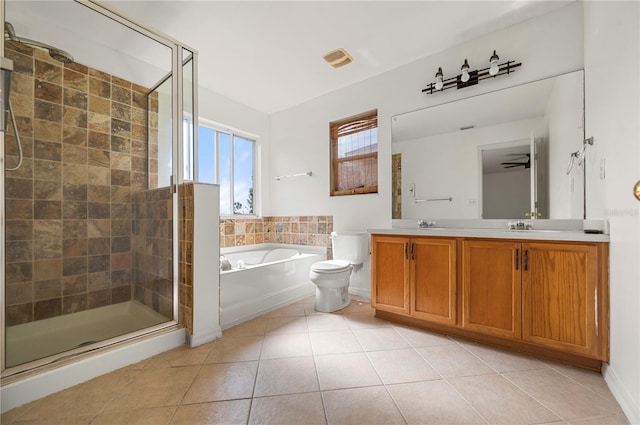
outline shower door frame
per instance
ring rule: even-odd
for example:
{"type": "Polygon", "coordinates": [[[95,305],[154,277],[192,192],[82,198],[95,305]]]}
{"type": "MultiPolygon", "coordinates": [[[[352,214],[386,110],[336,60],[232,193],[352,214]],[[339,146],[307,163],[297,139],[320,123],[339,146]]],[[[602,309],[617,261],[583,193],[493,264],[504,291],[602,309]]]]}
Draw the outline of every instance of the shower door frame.
{"type": "MultiPolygon", "coordinates": [[[[179,239],[178,190],[183,180],[182,170],[183,158],[182,152],[183,136],[183,126],[182,117],[184,109],[183,100],[183,50],[192,54],[193,65],[192,70],[192,110],[196,127],[198,114],[197,101],[198,51],[176,40],[169,36],[158,31],[146,28],[131,18],[93,0],[72,0],[101,15],[106,19],[110,19],[171,49],[171,71],[174,76],[171,83],[172,101],[172,152],[173,162],[171,174],[172,220],[172,262],[173,318],[164,323],[96,343],[89,346],[70,350],[9,368],[5,368],[6,331],[5,324],[6,305],[5,291],[6,287],[5,274],[6,270],[5,255],[5,191],[4,182],[6,177],[5,168],[5,132],[0,130],[0,175],[1,179],[0,190],[0,312],[2,324],[0,331],[0,372],[4,384],[18,380],[25,375],[31,376],[32,372],[39,373],[73,362],[81,356],[90,355],[123,342],[133,341],[141,337],[181,326],[178,322],[179,308],[179,263],[178,259],[179,239]]],[[[5,22],[5,0],[0,0],[0,22],[5,22]]],[[[5,46],[4,37],[0,43],[0,56],[4,57],[5,46]]],[[[194,129],[194,137],[198,136],[194,129]]]]}

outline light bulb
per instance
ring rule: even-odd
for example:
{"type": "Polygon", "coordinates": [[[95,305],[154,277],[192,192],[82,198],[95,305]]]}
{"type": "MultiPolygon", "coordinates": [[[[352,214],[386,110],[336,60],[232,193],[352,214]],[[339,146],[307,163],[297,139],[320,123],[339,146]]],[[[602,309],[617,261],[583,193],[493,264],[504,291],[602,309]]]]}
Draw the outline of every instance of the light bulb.
{"type": "Polygon", "coordinates": [[[443,87],[443,75],[441,67],[439,67],[437,72],[435,76],[436,78],[435,86],[436,90],[441,90],[443,87]]]}
{"type": "Polygon", "coordinates": [[[461,68],[462,73],[461,74],[461,81],[465,83],[469,81],[470,77],[468,70],[469,70],[469,66],[466,58],[461,68]]]}
{"type": "Polygon", "coordinates": [[[499,66],[498,64],[499,58],[494,49],[492,57],[490,59],[490,66],[489,73],[492,77],[493,76],[497,75],[499,71],[499,66]]]}

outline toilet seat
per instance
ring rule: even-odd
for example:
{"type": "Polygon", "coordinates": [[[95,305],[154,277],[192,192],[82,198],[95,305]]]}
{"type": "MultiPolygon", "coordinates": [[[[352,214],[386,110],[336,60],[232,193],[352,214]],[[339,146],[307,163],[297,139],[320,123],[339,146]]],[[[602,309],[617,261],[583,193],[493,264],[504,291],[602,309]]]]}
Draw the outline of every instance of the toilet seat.
{"type": "Polygon", "coordinates": [[[311,266],[311,271],[321,274],[341,273],[350,269],[351,265],[348,261],[342,260],[328,260],[315,263],[311,266]]]}

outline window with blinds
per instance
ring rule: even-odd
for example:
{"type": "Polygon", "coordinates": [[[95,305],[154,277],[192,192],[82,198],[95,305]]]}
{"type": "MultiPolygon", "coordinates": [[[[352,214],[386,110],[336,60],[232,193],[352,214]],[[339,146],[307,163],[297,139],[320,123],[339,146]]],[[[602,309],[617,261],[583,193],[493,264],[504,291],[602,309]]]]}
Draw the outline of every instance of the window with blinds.
{"type": "Polygon", "coordinates": [[[378,152],[377,129],[377,109],[351,118],[330,123],[330,148],[331,168],[330,173],[331,185],[330,192],[331,196],[335,196],[370,193],[378,193],[378,152]]]}

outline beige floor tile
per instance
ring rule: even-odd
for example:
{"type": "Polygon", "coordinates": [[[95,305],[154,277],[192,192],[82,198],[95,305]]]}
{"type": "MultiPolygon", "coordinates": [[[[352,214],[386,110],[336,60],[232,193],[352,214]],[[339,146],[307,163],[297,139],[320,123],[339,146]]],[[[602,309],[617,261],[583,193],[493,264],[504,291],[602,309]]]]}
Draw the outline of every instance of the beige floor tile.
{"type": "Polygon", "coordinates": [[[354,334],[352,330],[343,330],[345,331],[314,332],[309,334],[314,355],[340,354],[364,351],[354,334]]]}
{"type": "Polygon", "coordinates": [[[507,373],[503,375],[512,382],[544,405],[565,420],[570,420],[620,414],[621,410],[615,400],[605,398],[551,369],[541,369],[539,370],[507,373]]]}
{"type": "Polygon", "coordinates": [[[533,357],[518,353],[510,352],[492,347],[475,344],[463,343],[462,346],[486,363],[499,373],[505,372],[529,370],[546,368],[547,366],[539,360],[533,357]]]}
{"type": "Polygon", "coordinates": [[[365,353],[351,353],[347,354],[340,354],[320,356],[315,356],[316,366],[321,390],[326,390],[348,388],[378,385],[382,384],[375,370],[368,359],[365,353]]]}
{"type": "Polygon", "coordinates": [[[486,424],[483,420],[473,409],[445,380],[391,385],[387,387],[391,395],[409,424],[431,424],[435,425],[450,424],[486,424]]]}
{"type": "Polygon", "coordinates": [[[479,375],[495,373],[496,372],[481,361],[463,348],[457,345],[450,345],[431,347],[426,347],[416,348],[417,352],[444,378],[479,375]]]}
{"type": "Polygon", "coordinates": [[[296,333],[308,332],[307,320],[305,316],[294,316],[292,317],[271,317],[267,319],[266,333],[267,335],[296,333]]]}
{"type": "Polygon", "coordinates": [[[297,302],[278,309],[271,312],[267,314],[267,317],[282,317],[301,316],[305,316],[304,302],[297,302]]]}
{"type": "Polygon", "coordinates": [[[455,388],[479,414],[491,424],[535,424],[562,420],[556,415],[512,384],[500,375],[483,375],[477,376],[448,379],[449,384],[455,388]]]}
{"type": "Polygon", "coordinates": [[[410,346],[393,328],[357,329],[352,330],[365,351],[372,351],[397,349],[410,348],[410,346]]]}
{"type": "Polygon", "coordinates": [[[192,425],[196,424],[207,425],[216,425],[220,424],[231,425],[243,425],[247,423],[251,402],[250,399],[235,400],[205,403],[184,405],[179,406],[169,425],[192,425]]]}
{"type": "Polygon", "coordinates": [[[199,365],[203,364],[214,344],[214,341],[194,348],[184,345],[160,354],[151,358],[149,362],[145,365],[145,369],[169,367],[174,367],[194,365],[199,365]]]}
{"type": "Polygon", "coordinates": [[[292,357],[300,357],[312,355],[311,345],[308,333],[296,333],[294,334],[281,334],[269,335],[264,338],[261,354],[261,359],[268,359],[292,357]]]}
{"type": "Polygon", "coordinates": [[[364,313],[368,313],[373,314],[374,310],[371,306],[370,300],[361,298],[352,298],[350,304],[346,307],[336,312],[341,314],[364,313]]]}
{"type": "Polygon", "coordinates": [[[570,420],[569,424],[574,425],[628,425],[629,421],[623,413],[618,415],[601,417],[571,421],[570,420]]]}
{"type": "Polygon", "coordinates": [[[446,345],[451,345],[456,343],[446,335],[407,326],[393,325],[393,329],[400,335],[413,347],[424,347],[446,345]]]}
{"type": "Polygon", "coordinates": [[[200,366],[187,366],[172,368],[150,369],[143,370],[126,386],[118,394],[107,406],[104,412],[117,412],[137,409],[178,405],[200,369],[200,366]]]}
{"type": "Polygon", "coordinates": [[[363,313],[356,313],[344,314],[345,319],[346,319],[351,329],[377,328],[384,327],[390,327],[392,326],[390,322],[374,317],[373,312],[365,312],[363,313]]]}
{"type": "Polygon", "coordinates": [[[319,391],[319,385],[314,360],[312,356],[307,357],[287,358],[282,359],[264,360],[259,363],[254,393],[253,397],[259,397],[298,393],[319,391]]]}
{"type": "Polygon", "coordinates": [[[20,416],[20,420],[52,419],[65,417],[95,415],[104,409],[119,392],[142,372],[135,370],[119,370],[98,377],[86,382],[43,398],[20,416]]]}
{"type": "Polygon", "coordinates": [[[168,425],[176,409],[176,405],[170,407],[161,407],[145,409],[137,409],[124,412],[120,412],[104,413],[96,417],[91,423],[91,425],[112,425],[116,424],[121,425],[168,425]]]}
{"type": "MultiPolygon", "coordinates": [[[[61,418],[57,417],[42,418],[33,420],[22,420],[14,422],[10,425],[90,425],[94,419],[96,415],[92,414],[91,415],[73,416],[61,418]]],[[[0,422],[4,425],[9,425],[4,422],[0,422]]]]}
{"type": "Polygon", "coordinates": [[[350,329],[346,320],[341,315],[333,314],[327,314],[323,315],[314,315],[307,318],[307,323],[309,332],[335,331],[342,330],[348,330],[350,329]]]}
{"type": "Polygon", "coordinates": [[[312,392],[314,393],[295,394],[258,398],[253,399],[249,421],[249,425],[265,425],[269,424],[278,425],[324,425],[326,423],[321,396],[319,392],[312,392]]]}
{"type": "Polygon", "coordinates": [[[304,303],[304,309],[306,317],[318,315],[323,315],[332,314],[330,313],[320,312],[315,310],[315,301],[313,301],[309,303],[304,303]]]}
{"type": "Polygon", "coordinates": [[[567,366],[556,367],[555,370],[563,375],[568,377],[606,398],[611,398],[612,396],[608,386],[601,373],[575,367],[567,366]]]}
{"type": "Polygon", "coordinates": [[[266,330],[267,318],[266,316],[260,316],[232,327],[223,331],[223,336],[263,336],[266,330]]]}
{"type": "Polygon", "coordinates": [[[208,364],[203,366],[196,377],[181,403],[182,404],[198,403],[245,398],[251,398],[257,370],[258,362],[240,362],[238,363],[208,364]]]}
{"type": "Polygon", "coordinates": [[[391,384],[441,379],[440,375],[413,349],[404,349],[400,350],[391,350],[368,352],[368,356],[379,376],[385,384],[391,384]]]}
{"type": "Polygon", "coordinates": [[[34,401],[15,408],[1,414],[0,419],[0,424],[6,425],[10,425],[17,421],[29,410],[37,405],[41,400],[41,399],[34,401]]]}
{"type": "Polygon", "coordinates": [[[226,335],[216,341],[213,346],[204,362],[205,363],[222,363],[246,361],[254,361],[259,359],[264,338],[263,336],[234,337],[226,335]]]}
{"type": "Polygon", "coordinates": [[[370,425],[379,424],[391,425],[394,424],[405,424],[404,420],[393,401],[386,390],[382,385],[376,387],[358,388],[329,391],[323,392],[324,403],[328,424],[334,424],[347,425],[352,424],[357,425],[366,424],[370,425]]]}

